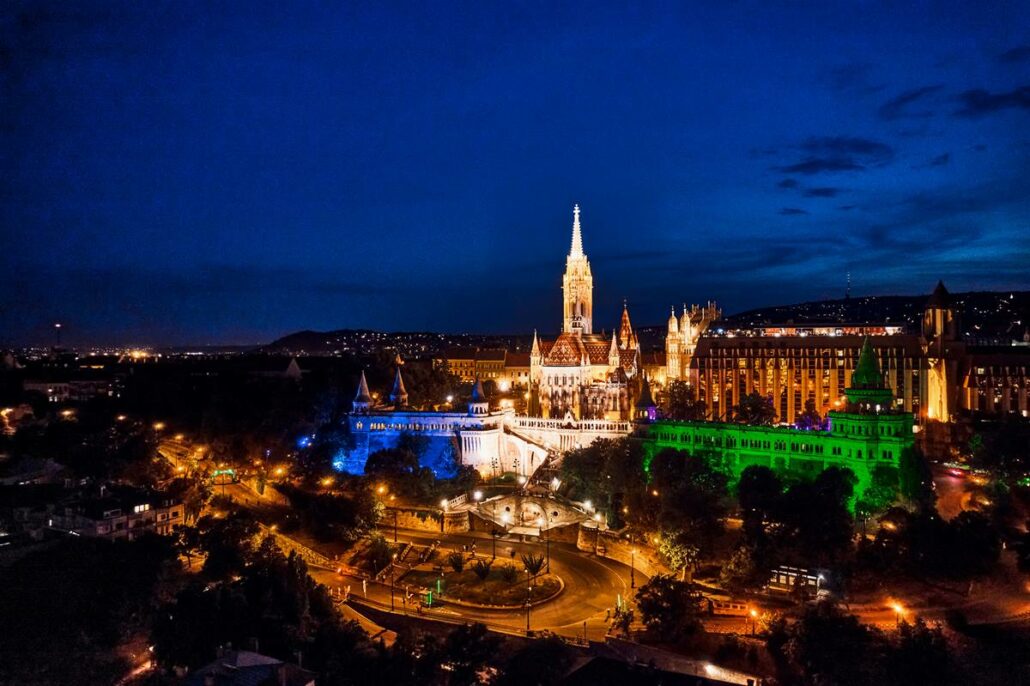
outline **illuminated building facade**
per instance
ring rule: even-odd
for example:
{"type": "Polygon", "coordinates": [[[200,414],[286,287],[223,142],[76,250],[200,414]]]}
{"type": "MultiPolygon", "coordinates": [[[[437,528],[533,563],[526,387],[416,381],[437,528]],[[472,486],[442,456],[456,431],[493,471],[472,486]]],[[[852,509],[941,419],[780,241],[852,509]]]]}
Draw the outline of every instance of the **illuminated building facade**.
{"type": "Polygon", "coordinates": [[[419,457],[420,465],[429,468],[439,477],[452,477],[460,465],[472,466],[484,476],[498,476],[504,472],[529,476],[546,460],[547,448],[524,439],[505,427],[515,421],[514,411],[510,409],[492,410],[480,380],[476,380],[466,411],[420,411],[407,407],[407,392],[399,365],[393,387],[389,395],[389,404],[376,404],[370,392],[363,372],[348,420],[350,432],[354,440],[354,447],[339,455],[333,462],[335,470],[358,474],[363,473],[369,456],[377,451],[397,447],[405,436],[414,438],[421,451],[419,457]]]}
{"type": "Polygon", "coordinates": [[[749,465],[767,466],[783,476],[791,475],[811,478],[828,467],[837,466],[849,469],[858,477],[855,494],[858,499],[872,483],[874,472],[880,469],[898,471],[904,455],[914,449],[913,415],[901,409],[884,376],[871,341],[867,338],[861,349],[857,363],[848,375],[848,384],[841,407],[829,412],[829,430],[802,430],[786,427],[754,426],[724,422],[692,422],[658,421],[647,427],[645,440],[650,457],[663,448],[673,448],[693,454],[703,453],[715,457],[714,464],[736,480],[749,465]]]}
{"type": "Polygon", "coordinates": [[[689,310],[684,303],[682,313],[678,318],[673,307],[667,323],[667,330],[665,343],[666,381],[680,380],[692,382],[691,363],[699,339],[711,323],[719,319],[722,313],[710,300],[704,308],[693,304],[689,310]]]}
{"type": "Polygon", "coordinates": [[[941,282],[927,300],[920,332],[909,332],[897,325],[795,325],[730,331],[710,328],[698,338],[691,360],[690,381],[712,420],[727,420],[743,396],[753,392],[772,398],[779,423],[794,424],[810,400],[821,416],[842,406],[865,336],[869,336],[882,364],[885,383],[893,391],[896,408],[913,414],[922,425],[951,424],[964,416],[1028,414],[1028,371],[1030,367],[1030,348],[1017,346],[985,346],[968,343],[961,332],[958,310],[941,282]]]}

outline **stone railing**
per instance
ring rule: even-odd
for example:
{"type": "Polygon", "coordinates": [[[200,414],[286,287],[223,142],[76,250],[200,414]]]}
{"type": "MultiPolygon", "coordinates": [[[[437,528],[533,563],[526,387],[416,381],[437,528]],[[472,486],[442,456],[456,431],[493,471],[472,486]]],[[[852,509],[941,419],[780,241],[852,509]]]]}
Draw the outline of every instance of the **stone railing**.
{"type": "Polygon", "coordinates": [[[554,430],[570,430],[584,432],[629,434],[633,427],[632,422],[626,421],[594,420],[577,420],[551,419],[524,417],[516,417],[511,421],[514,427],[527,430],[538,429],[553,431],[554,430]]]}

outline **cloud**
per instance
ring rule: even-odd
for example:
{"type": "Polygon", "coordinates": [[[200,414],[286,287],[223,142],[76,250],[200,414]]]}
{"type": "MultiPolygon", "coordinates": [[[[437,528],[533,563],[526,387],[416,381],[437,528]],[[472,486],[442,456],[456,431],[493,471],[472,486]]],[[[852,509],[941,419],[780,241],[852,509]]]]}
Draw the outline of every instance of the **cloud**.
{"type": "Polygon", "coordinates": [[[821,198],[825,198],[836,197],[842,190],[842,189],[831,187],[815,187],[806,189],[803,193],[804,197],[821,198]]]}
{"type": "Polygon", "coordinates": [[[797,180],[789,178],[785,178],[777,184],[777,187],[783,189],[790,189],[797,188],[799,184],[797,180]]]}
{"type": "Polygon", "coordinates": [[[961,103],[961,107],[952,114],[956,116],[972,118],[988,115],[1007,109],[1030,109],[1030,86],[1024,86],[1008,92],[990,93],[982,89],[974,89],[966,91],[957,96],[957,100],[961,103]]]}
{"type": "Polygon", "coordinates": [[[786,173],[793,173],[810,175],[824,172],[857,171],[864,169],[865,167],[848,158],[815,158],[811,157],[790,165],[775,167],[774,169],[786,173]]]}
{"type": "Polygon", "coordinates": [[[944,88],[939,84],[922,87],[906,91],[884,103],[879,109],[879,115],[882,119],[891,120],[902,118],[924,118],[932,116],[932,111],[913,111],[909,109],[910,105],[944,88]]]}
{"type": "Polygon", "coordinates": [[[859,171],[863,170],[868,166],[880,166],[892,160],[894,155],[893,148],[884,143],[866,138],[849,136],[823,136],[809,138],[794,147],[806,154],[802,159],[792,164],[774,167],[776,171],[809,175],[826,172],[859,171]]]}
{"type": "Polygon", "coordinates": [[[917,170],[930,168],[947,166],[950,162],[950,153],[946,152],[932,158],[925,163],[912,165],[912,168],[917,170]]]}
{"type": "Polygon", "coordinates": [[[793,216],[806,215],[810,214],[806,210],[798,208],[790,207],[787,207],[780,209],[779,214],[785,216],[793,216]]]}
{"type": "Polygon", "coordinates": [[[1001,54],[997,58],[999,62],[1010,64],[1019,62],[1030,61],[1030,44],[1012,48],[1001,54]]]}
{"type": "Polygon", "coordinates": [[[885,160],[891,158],[894,153],[893,149],[884,143],[860,137],[840,136],[825,136],[823,137],[811,137],[798,146],[801,150],[818,155],[852,155],[869,158],[875,160],[885,160]]]}

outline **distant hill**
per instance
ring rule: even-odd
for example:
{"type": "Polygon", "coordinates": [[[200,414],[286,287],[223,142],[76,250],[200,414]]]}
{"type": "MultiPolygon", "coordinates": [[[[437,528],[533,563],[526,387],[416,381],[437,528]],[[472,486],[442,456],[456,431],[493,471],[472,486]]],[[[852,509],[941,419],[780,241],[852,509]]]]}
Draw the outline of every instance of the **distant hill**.
{"type": "MultiPolygon", "coordinates": [[[[532,340],[532,334],[491,335],[479,334],[446,334],[427,332],[384,332],[356,329],[342,329],[328,332],[302,331],[287,335],[259,349],[262,353],[322,355],[372,354],[386,347],[396,348],[402,356],[410,358],[433,357],[452,347],[504,348],[513,351],[529,351],[532,340]]],[[[814,323],[899,323],[917,333],[928,295],[914,296],[873,296],[764,307],[726,316],[716,325],[723,328],[747,328],[764,325],[814,323]]],[[[1030,291],[953,293],[951,298],[962,313],[963,331],[969,338],[986,341],[1005,341],[1021,339],[1030,322],[1030,291]]],[[[637,331],[641,346],[645,350],[663,347],[666,327],[662,325],[639,327],[637,331]]]]}
{"type": "Polygon", "coordinates": [[[385,348],[395,348],[404,358],[422,358],[435,356],[452,347],[503,348],[514,351],[529,351],[532,343],[532,335],[447,334],[427,332],[384,332],[361,329],[341,329],[327,332],[305,331],[293,333],[278,339],[259,349],[264,353],[322,355],[356,354],[360,355],[373,354],[385,348]]]}
{"type": "MultiPolygon", "coordinates": [[[[928,295],[913,296],[874,296],[846,299],[810,302],[754,309],[725,317],[721,323],[725,327],[748,327],[766,324],[812,323],[902,323],[912,332],[918,331],[928,295]]],[[[1030,324],[1030,291],[1012,291],[1008,292],[972,292],[951,294],[953,302],[960,311],[963,334],[975,339],[1021,339],[1025,330],[1030,324]]]]}

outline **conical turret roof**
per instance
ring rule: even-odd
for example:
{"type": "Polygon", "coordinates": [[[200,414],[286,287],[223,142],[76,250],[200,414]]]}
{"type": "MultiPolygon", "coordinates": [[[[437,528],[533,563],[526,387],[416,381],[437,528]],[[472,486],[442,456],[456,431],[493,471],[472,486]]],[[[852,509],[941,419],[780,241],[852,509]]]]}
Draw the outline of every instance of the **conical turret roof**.
{"type": "Polygon", "coordinates": [[[636,409],[645,410],[655,406],[648,379],[646,374],[641,374],[641,390],[639,398],[636,404],[636,409]]]}
{"type": "Polygon", "coordinates": [[[944,285],[943,281],[939,280],[937,285],[927,302],[927,308],[943,309],[951,306],[951,299],[950,294],[944,285]]]}
{"type": "Polygon", "coordinates": [[[884,387],[884,382],[877,356],[871,344],[870,338],[866,337],[855,368],[851,378],[851,388],[878,389],[884,387]]]}
{"type": "Polygon", "coordinates": [[[370,404],[372,400],[369,392],[364,370],[362,370],[359,384],[356,395],[354,399],[354,403],[361,403],[370,404]]]}
{"type": "Polygon", "coordinates": [[[406,405],[408,401],[408,394],[405,387],[402,376],[400,366],[397,366],[394,384],[390,396],[390,400],[396,405],[406,405]]]}
{"type": "Polygon", "coordinates": [[[619,333],[619,339],[620,347],[624,349],[630,349],[635,348],[636,337],[632,327],[628,311],[627,303],[624,301],[624,307],[621,319],[619,333]]]}

